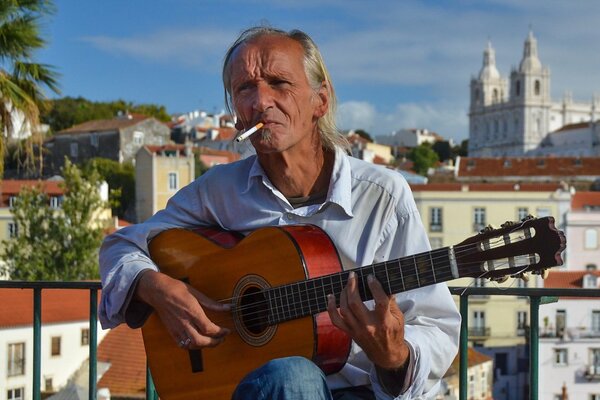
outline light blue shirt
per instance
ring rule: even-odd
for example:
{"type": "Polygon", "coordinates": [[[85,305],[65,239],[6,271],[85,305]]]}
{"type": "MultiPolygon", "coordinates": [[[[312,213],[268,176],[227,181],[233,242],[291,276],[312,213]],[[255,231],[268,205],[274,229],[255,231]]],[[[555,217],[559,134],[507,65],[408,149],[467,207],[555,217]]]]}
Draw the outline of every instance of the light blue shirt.
{"type": "MultiPolygon", "coordinates": [[[[148,311],[131,300],[133,286],[139,273],[147,269],[157,269],[148,256],[148,241],[163,230],[178,227],[216,226],[246,234],[263,226],[298,224],[314,224],[323,229],[332,239],[336,246],[345,270],[410,255],[429,250],[429,243],[409,187],[402,175],[397,172],[350,157],[338,148],[326,201],[322,204],[293,208],[285,197],[269,180],[255,156],[230,164],[215,166],[172,197],[165,208],[143,223],[123,228],[106,238],[100,251],[100,267],[103,287],[99,318],[104,328],[110,328],[126,321],[132,326],[140,326],[148,311]]],[[[439,391],[439,381],[450,365],[457,352],[460,318],[450,294],[445,284],[436,284],[396,295],[397,302],[405,317],[405,339],[409,345],[411,356],[405,392],[396,399],[433,398],[439,391]]],[[[353,344],[349,359],[341,371],[327,377],[331,389],[371,384],[378,399],[391,399],[379,385],[374,366],[357,345],[353,344]]]]}

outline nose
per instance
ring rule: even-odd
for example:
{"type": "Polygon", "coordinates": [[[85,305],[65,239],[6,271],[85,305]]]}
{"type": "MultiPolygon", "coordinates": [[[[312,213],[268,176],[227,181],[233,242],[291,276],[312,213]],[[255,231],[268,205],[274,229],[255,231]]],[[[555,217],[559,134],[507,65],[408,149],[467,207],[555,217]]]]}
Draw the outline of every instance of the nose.
{"type": "Polygon", "coordinates": [[[254,110],[261,113],[269,108],[273,107],[274,101],[274,95],[273,90],[268,84],[260,83],[256,86],[255,91],[253,105],[254,110]]]}

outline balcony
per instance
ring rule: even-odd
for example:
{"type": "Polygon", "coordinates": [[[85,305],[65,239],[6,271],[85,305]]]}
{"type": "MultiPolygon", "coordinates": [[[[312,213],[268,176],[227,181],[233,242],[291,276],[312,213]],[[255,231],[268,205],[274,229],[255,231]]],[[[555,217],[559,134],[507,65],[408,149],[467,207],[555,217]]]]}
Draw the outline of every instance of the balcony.
{"type": "MultiPolygon", "coordinates": [[[[538,400],[538,377],[539,359],[538,351],[540,332],[539,307],[550,299],[555,299],[560,296],[581,297],[595,297],[600,298],[600,289],[552,289],[455,287],[450,289],[451,293],[460,297],[460,310],[462,317],[460,340],[459,399],[464,400],[468,398],[468,384],[467,365],[468,343],[471,334],[489,335],[489,328],[477,329],[468,329],[469,301],[470,296],[524,296],[529,298],[530,308],[528,329],[529,343],[529,386],[530,390],[529,399],[538,400]]],[[[101,285],[97,282],[34,282],[0,281],[0,304],[2,300],[2,289],[15,288],[30,290],[33,298],[33,366],[32,382],[33,392],[27,397],[36,400],[41,400],[41,384],[42,380],[41,359],[41,343],[42,315],[41,308],[42,291],[56,289],[89,290],[89,379],[88,394],[90,399],[95,399],[97,390],[97,341],[98,336],[97,327],[97,313],[98,293],[101,285]]],[[[145,399],[158,399],[150,374],[146,372],[145,399]]],[[[585,377],[591,381],[600,381],[600,365],[593,365],[586,368],[585,377]]]]}
{"type": "Polygon", "coordinates": [[[430,224],[429,227],[429,231],[432,232],[442,232],[443,228],[441,224],[430,224]]]}
{"type": "Polygon", "coordinates": [[[468,335],[470,339],[485,339],[489,337],[491,331],[490,327],[470,327],[468,330],[468,335]]]}

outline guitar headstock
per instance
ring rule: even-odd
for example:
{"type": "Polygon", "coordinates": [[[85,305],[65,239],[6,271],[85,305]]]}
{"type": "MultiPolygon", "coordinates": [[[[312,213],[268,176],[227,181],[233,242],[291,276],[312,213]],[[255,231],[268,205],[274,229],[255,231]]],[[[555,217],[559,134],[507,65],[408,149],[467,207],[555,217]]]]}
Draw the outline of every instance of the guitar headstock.
{"type": "Polygon", "coordinates": [[[555,221],[553,217],[536,218],[529,216],[518,222],[507,222],[497,229],[487,227],[478,234],[454,246],[455,255],[459,276],[463,277],[486,278],[498,280],[511,276],[515,277],[522,276],[527,272],[544,275],[547,269],[564,264],[561,254],[566,247],[566,239],[564,233],[555,227],[555,221]]]}

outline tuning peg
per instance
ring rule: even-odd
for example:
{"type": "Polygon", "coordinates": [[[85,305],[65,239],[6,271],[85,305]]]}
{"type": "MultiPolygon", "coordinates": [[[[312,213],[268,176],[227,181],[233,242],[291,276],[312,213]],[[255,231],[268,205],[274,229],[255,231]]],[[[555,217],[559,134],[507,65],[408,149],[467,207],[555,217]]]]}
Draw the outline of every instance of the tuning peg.
{"type": "Polygon", "coordinates": [[[493,229],[495,228],[491,225],[487,225],[487,226],[480,230],[480,232],[481,234],[495,230],[493,229]]]}
{"type": "Polygon", "coordinates": [[[523,222],[528,220],[535,219],[535,217],[533,215],[529,214],[520,220],[522,221],[523,221],[523,222]]]}
{"type": "Polygon", "coordinates": [[[542,279],[546,279],[549,275],[549,269],[543,269],[540,271],[540,275],[542,279]]]}
{"type": "Polygon", "coordinates": [[[513,221],[507,221],[501,225],[501,228],[505,228],[513,226],[517,224],[517,222],[513,221]]]}
{"type": "Polygon", "coordinates": [[[520,278],[526,283],[528,282],[530,278],[528,273],[522,273],[521,275],[520,273],[520,278]]]}

